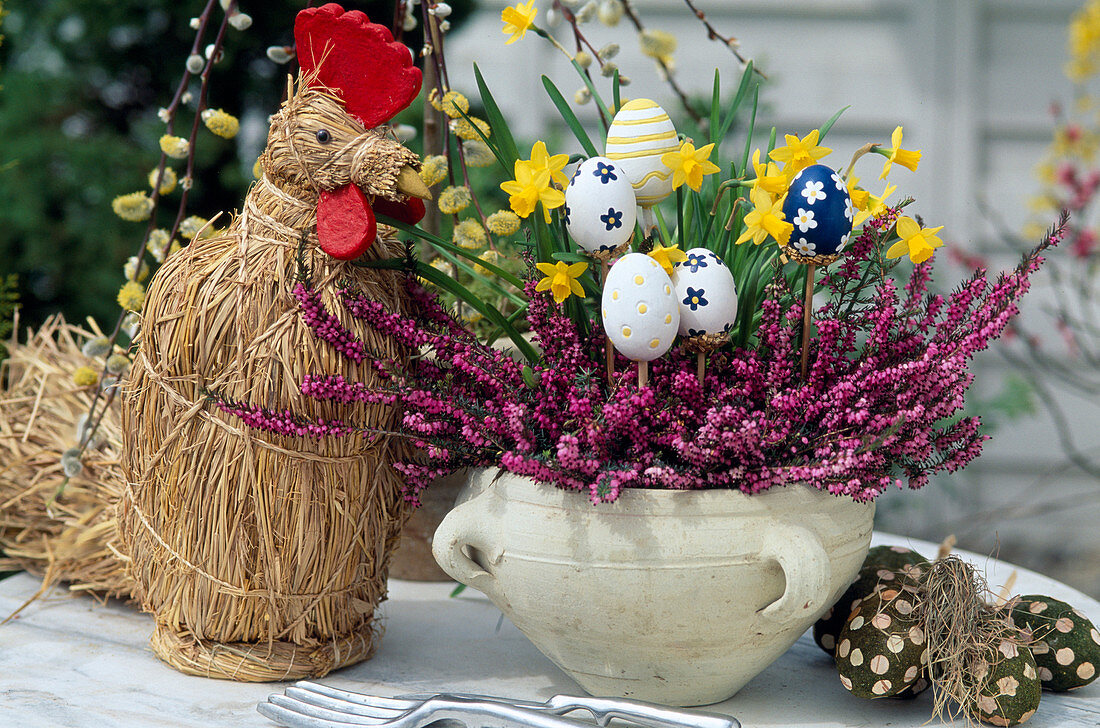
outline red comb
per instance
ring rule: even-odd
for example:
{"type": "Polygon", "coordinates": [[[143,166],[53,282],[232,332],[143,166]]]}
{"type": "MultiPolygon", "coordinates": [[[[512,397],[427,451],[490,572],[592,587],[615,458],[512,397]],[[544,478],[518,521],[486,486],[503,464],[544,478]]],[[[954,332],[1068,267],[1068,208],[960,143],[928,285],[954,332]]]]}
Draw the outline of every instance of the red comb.
{"type": "Polygon", "coordinates": [[[317,73],[310,85],[325,86],[339,92],[348,113],[361,121],[367,129],[388,121],[395,114],[409,105],[419,92],[421,85],[421,71],[413,66],[409,48],[395,41],[387,27],[370,22],[366,14],[356,10],[345,12],[339,4],[331,3],[315,8],[309,8],[298,12],[295,25],[297,55],[303,74],[317,73]]]}

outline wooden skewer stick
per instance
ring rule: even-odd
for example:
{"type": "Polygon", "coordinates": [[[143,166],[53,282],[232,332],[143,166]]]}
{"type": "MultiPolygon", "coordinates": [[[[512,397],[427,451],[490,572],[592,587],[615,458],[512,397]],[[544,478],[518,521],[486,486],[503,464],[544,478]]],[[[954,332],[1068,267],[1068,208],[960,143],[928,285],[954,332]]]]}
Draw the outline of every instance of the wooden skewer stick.
{"type": "Polygon", "coordinates": [[[705,371],[706,355],[701,351],[697,353],[697,375],[699,383],[702,386],[704,382],[705,371]]]}
{"type": "MultiPolygon", "coordinates": [[[[609,386],[613,386],[613,380],[615,371],[614,366],[614,351],[612,343],[610,339],[605,337],[605,353],[607,380],[609,386]]],[[[604,288],[609,271],[609,262],[606,258],[601,261],[601,290],[604,288]]]]}
{"type": "Polygon", "coordinates": [[[807,274],[805,292],[801,361],[801,372],[803,381],[807,379],[808,371],[809,341],[811,330],[812,307],[814,288],[815,264],[810,262],[807,266],[807,274]]]}
{"type": "Polygon", "coordinates": [[[648,386],[648,361],[637,361],[638,369],[638,385],[640,389],[648,386]]]}

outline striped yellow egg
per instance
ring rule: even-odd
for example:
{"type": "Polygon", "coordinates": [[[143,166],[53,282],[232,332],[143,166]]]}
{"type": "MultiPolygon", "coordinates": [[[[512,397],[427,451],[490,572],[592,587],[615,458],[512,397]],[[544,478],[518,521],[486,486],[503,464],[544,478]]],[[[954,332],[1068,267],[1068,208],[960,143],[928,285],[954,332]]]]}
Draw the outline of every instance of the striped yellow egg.
{"type": "Polygon", "coordinates": [[[661,160],[662,155],[679,149],[677,134],[671,119],[661,106],[649,99],[635,99],[625,104],[615,116],[608,130],[605,156],[615,161],[624,169],[634,188],[639,206],[647,207],[653,206],[670,195],[672,191],[672,172],[661,160]]]}

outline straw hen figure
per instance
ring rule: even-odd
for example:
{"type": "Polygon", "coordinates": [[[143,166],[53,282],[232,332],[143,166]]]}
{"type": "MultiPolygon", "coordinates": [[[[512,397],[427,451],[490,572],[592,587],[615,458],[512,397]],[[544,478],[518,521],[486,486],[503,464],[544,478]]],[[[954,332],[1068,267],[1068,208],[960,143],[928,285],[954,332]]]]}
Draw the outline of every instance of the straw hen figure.
{"type": "Polygon", "coordinates": [[[312,333],[294,296],[300,248],[314,289],[323,292],[324,307],[373,351],[401,366],[409,354],[346,314],[333,290],[347,284],[396,311],[407,311],[403,275],[350,265],[348,259],[399,257],[404,251],[389,229],[376,229],[375,210],[415,223],[424,207],[413,195],[428,196],[416,173],[417,157],[378,127],[418,95],[421,80],[407,49],[362,13],[331,4],[301,11],[294,26],[301,71],[298,83],[273,119],[262,161],[264,175],[250,189],[242,209],[223,233],[195,242],[169,259],[151,282],[142,316],[141,342],[123,406],[125,493],[119,506],[120,541],[139,601],[155,615],[154,653],[184,672],[243,680],[272,680],[316,676],[369,657],[377,645],[372,613],[384,595],[387,564],[407,511],[393,464],[405,446],[390,437],[300,439],[259,434],[207,402],[210,391],[239,402],[320,418],[354,420],[387,429],[394,415],[384,408],[306,401],[298,389],[305,373],[340,374],[369,385],[379,382],[368,362],[350,363],[312,333]]]}

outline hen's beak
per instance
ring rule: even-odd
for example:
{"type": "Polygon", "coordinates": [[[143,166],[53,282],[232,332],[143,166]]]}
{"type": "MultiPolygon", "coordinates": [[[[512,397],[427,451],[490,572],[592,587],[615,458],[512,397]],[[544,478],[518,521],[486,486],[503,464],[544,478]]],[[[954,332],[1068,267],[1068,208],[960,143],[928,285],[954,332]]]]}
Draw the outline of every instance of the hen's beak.
{"type": "Polygon", "coordinates": [[[399,172],[396,181],[396,186],[398,191],[410,197],[418,198],[431,201],[432,197],[430,191],[421,178],[418,172],[410,166],[404,166],[399,172]]]}

